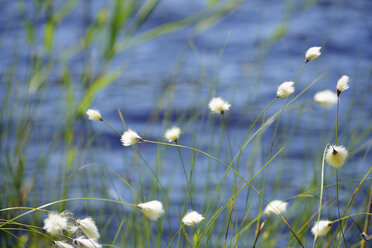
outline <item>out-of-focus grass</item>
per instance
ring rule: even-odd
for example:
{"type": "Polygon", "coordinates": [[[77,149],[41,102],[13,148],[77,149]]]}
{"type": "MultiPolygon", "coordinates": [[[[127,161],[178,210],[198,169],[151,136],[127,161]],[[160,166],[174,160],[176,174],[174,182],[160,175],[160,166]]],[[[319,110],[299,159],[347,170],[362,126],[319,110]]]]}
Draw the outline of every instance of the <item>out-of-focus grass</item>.
{"type": "MultiPolygon", "coordinates": [[[[82,165],[82,161],[94,140],[99,139],[96,135],[86,137],[75,131],[86,109],[90,107],[97,93],[110,86],[125,70],[124,63],[113,68],[110,63],[122,52],[150,40],[179,30],[196,23],[196,33],[204,31],[240,6],[242,1],[236,0],[219,2],[215,0],[208,1],[210,7],[181,20],[159,26],[141,33],[136,33],[158,4],[157,0],[138,1],[130,0],[117,0],[110,6],[106,6],[97,12],[93,22],[86,27],[81,38],[61,55],[54,51],[55,33],[62,21],[76,8],[89,5],[89,1],[73,0],[55,3],[51,1],[17,2],[29,46],[35,49],[27,73],[27,82],[20,82],[13,76],[18,72],[19,60],[17,55],[5,73],[6,93],[1,103],[1,186],[4,193],[0,200],[0,208],[29,206],[36,207],[45,204],[37,199],[59,200],[69,198],[70,194],[91,195],[97,192],[111,198],[107,193],[114,185],[115,174],[101,166],[91,166],[78,170],[82,165]],[[64,99],[61,113],[64,117],[63,130],[49,130],[50,145],[36,149],[37,156],[28,164],[24,151],[37,146],[38,138],[35,132],[43,132],[42,125],[34,117],[41,112],[36,108],[52,76],[52,69],[60,66],[62,73],[58,79],[62,84],[64,99]],[[76,56],[83,54],[94,46],[98,46],[102,66],[96,72],[86,60],[81,73],[81,82],[72,82],[70,61],[76,56]],[[36,49],[36,29],[43,17],[43,49],[46,53],[41,56],[36,49]],[[59,165],[51,176],[48,165],[54,150],[60,150],[59,165]],[[79,187],[71,189],[71,182],[75,182],[79,187]],[[76,89],[82,90],[78,95],[76,89]],[[104,44],[101,48],[98,43],[104,44]]],[[[132,163],[140,183],[134,188],[142,201],[160,198],[167,210],[165,216],[155,223],[148,222],[136,208],[99,201],[78,200],[58,204],[49,210],[63,211],[67,208],[78,215],[82,212],[90,215],[99,223],[103,242],[118,247],[165,247],[178,228],[170,218],[171,212],[179,221],[189,207],[199,207],[199,211],[207,218],[198,228],[185,229],[194,247],[220,247],[224,242],[233,194],[232,185],[226,185],[226,179],[234,176],[230,170],[210,159],[206,163],[202,203],[193,198],[197,190],[195,181],[202,178],[198,175],[188,174],[191,179],[191,188],[185,190],[184,202],[191,194],[189,206],[185,203],[182,210],[176,209],[168,195],[176,189],[164,188],[158,179],[167,174],[167,156],[175,154],[184,160],[189,173],[199,164],[198,159],[205,159],[201,154],[171,147],[158,146],[156,150],[156,161],[147,161],[139,146],[133,152],[132,163]],[[217,171],[225,172],[219,179],[217,171]]],[[[200,108],[175,114],[173,108],[175,84],[169,83],[165,88],[164,93],[154,105],[154,110],[149,119],[148,126],[162,121],[164,129],[175,123],[185,130],[197,123],[200,128],[191,133],[192,139],[190,146],[197,148],[207,133],[209,147],[206,152],[229,164],[232,158],[226,142],[227,133],[230,129],[228,116],[226,122],[206,113],[206,105],[209,99],[216,94],[218,66],[210,76],[201,65],[202,75],[193,92],[193,99],[200,104],[200,108]],[[203,88],[209,92],[207,96],[201,93],[203,88]]],[[[304,184],[298,190],[299,196],[290,200],[290,209],[285,216],[299,239],[306,245],[312,242],[309,229],[314,222],[319,198],[321,148],[324,144],[315,145],[309,140],[309,150],[313,151],[313,178],[309,184],[304,184]]],[[[238,177],[237,190],[244,186],[240,194],[246,196],[244,201],[238,200],[232,209],[232,220],[226,244],[233,247],[252,246],[255,233],[256,220],[263,217],[256,212],[261,198],[238,177]]],[[[266,130],[274,125],[267,125],[271,116],[264,115],[255,127],[254,137],[244,151],[249,158],[246,165],[240,162],[239,175],[249,181],[265,163],[267,153],[260,150],[266,130]]],[[[278,242],[296,247],[300,245],[277,216],[270,216],[259,238],[257,247],[275,247],[278,242]]],[[[7,230],[5,225],[1,227],[0,245],[6,247],[37,247],[50,245],[49,239],[30,230],[7,230]]],[[[349,137],[350,156],[363,152],[364,158],[368,158],[372,125],[362,126],[365,117],[361,116],[358,124],[341,135],[349,137]]],[[[286,108],[297,116],[293,125],[284,126],[274,149],[274,153],[296,136],[297,123],[312,110],[299,100],[286,108]]],[[[256,61],[257,67],[256,86],[260,87],[260,78],[265,55],[288,31],[288,25],[284,20],[268,38],[259,44],[256,61]]],[[[37,210],[17,221],[41,227],[45,215],[37,210]]],[[[342,180],[342,192],[350,198],[362,177],[354,181],[342,180]]],[[[334,173],[329,169],[325,176],[325,189],[334,189],[334,173]]],[[[12,219],[23,211],[0,211],[1,222],[12,219]]],[[[171,245],[181,247],[189,246],[183,232],[171,245]]],[[[339,238],[330,235],[323,240],[319,240],[319,244],[331,242],[334,247],[338,246],[339,238]]],[[[257,174],[251,183],[260,191],[263,181],[263,174],[257,174]]],[[[280,191],[282,173],[291,173],[280,171],[275,177],[274,190],[280,191]]],[[[334,199],[324,199],[326,210],[335,207],[334,199]]],[[[350,214],[354,206],[360,212],[367,207],[368,199],[364,199],[362,207],[351,205],[350,214]]],[[[258,104],[245,108],[250,110],[261,109],[258,104]]],[[[176,65],[174,82],[178,80],[177,71],[182,69],[176,65]]],[[[350,223],[351,233],[355,233],[356,227],[350,223]]],[[[334,135],[324,133],[329,141],[334,135]]],[[[352,115],[353,106],[345,113],[352,115]]],[[[169,186],[177,178],[169,178],[169,186]]],[[[286,149],[277,156],[286,156],[286,149]]],[[[272,164],[267,164],[268,174],[272,164]]],[[[276,165],[282,168],[280,159],[276,165]]],[[[364,95],[364,104],[369,99],[364,95]]],[[[241,122],[248,111],[244,111],[241,122]]],[[[121,175],[125,179],[125,170],[121,175]]],[[[136,197],[128,197],[134,201],[136,197]]]]}

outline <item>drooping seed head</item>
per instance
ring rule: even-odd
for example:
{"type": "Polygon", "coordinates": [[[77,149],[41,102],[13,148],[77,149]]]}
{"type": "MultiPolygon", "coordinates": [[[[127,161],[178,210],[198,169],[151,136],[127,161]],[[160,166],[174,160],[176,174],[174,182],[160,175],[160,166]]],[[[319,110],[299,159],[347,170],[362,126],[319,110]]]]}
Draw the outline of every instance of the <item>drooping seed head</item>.
{"type": "Polygon", "coordinates": [[[305,63],[306,63],[315,59],[321,55],[321,51],[320,53],[321,47],[312,47],[308,49],[305,55],[305,63]]]}
{"type": "Polygon", "coordinates": [[[130,146],[135,144],[142,140],[142,138],[134,131],[130,129],[129,128],[126,132],[125,131],[121,137],[121,141],[123,145],[124,146],[130,146]]]}
{"type": "Polygon", "coordinates": [[[87,113],[89,119],[92,120],[99,121],[103,121],[102,117],[99,111],[97,110],[92,109],[88,109],[86,112],[86,115],[87,113]]]}
{"type": "Polygon", "coordinates": [[[136,206],[143,212],[146,217],[154,221],[156,220],[163,215],[164,212],[162,203],[159,201],[155,200],[144,203],[141,203],[136,206]]]}

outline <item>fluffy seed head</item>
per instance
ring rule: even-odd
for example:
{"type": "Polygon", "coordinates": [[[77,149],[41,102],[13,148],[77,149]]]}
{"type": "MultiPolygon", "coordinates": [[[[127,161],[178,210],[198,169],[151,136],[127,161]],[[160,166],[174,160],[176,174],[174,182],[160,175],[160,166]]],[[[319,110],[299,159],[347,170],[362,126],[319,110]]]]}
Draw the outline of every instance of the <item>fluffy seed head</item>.
{"type": "Polygon", "coordinates": [[[44,220],[44,227],[43,227],[47,232],[53,236],[55,236],[63,233],[62,232],[62,231],[67,229],[68,225],[68,218],[62,214],[54,213],[49,213],[48,217],[44,220]]]}
{"type": "Polygon", "coordinates": [[[269,206],[268,204],[263,213],[268,215],[273,214],[274,214],[278,215],[278,211],[281,214],[285,212],[286,212],[288,203],[283,201],[277,200],[275,200],[270,202],[270,204],[269,206]]]}
{"type": "Polygon", "coordinates": [[[330,230],[331,228],[332,222],[328,220],[320,220],[320,221],[315,223],[311,230],[312,234],[317,237],[321,236],[325,236],[330,230]]]}
{"type": "Polygon", "coordinates": [[[211,99],[208,105],[210,109],[213,113],[222,114],[227,111],[228,111],[231,106],[232,105],[228,102],[224,100],[220,97],[216,97],[211,99]]]}
{"type": "Polygon", "coordinates": [[[91,217],[86,217],[88,218],[80,219],[76,220],[76,223],[78,226],[84,233],[88,238],[93,239],[99,239],[100,237],[97,227],[94,221],[91,217]]]}
{"type": "Polygon", "coordinates": [[[277,97],[286,97],[290,95],[294,92],[294,82],[284,82],[278,87],[277,92],[277,97]]]}
{"type": "Polygon", "coordinates": [[[86,115],[87,113],[89,119],[92,120],[99,121],[103,121],[103,120],[99,111],[97,110],[92,109],[88,109],[86,112],[86,115]]]}
{"type": "Polygon", "coordinates": [[[53,243],[54,247],[59,248],[74,248],[73,246],[65,242],[61,241],[53,241],[53,243]]]}
{"type": "Polygon", "coordinates": [[[164,136],[168,141],[169,142],[175,142],[175,144],[178,140],[181,133],[181,129],[177,127],[173,127],[167,130],[166,131],[164,136]]]}
{"type": "Polygon", "coordinates": [[[312,47],[308,49],[305,55],[306,61],[305,61],[306,63],[312,60],[313,60],[321,55],[321,51],[320,53],[321,47],[312,47]]]}
{"type": "Polygon", "coordinates": [[[336,86],[338,95],[345,90],[349,88],[349,85],[350,79],[347,75],[343,75],[338,81],[336,86]]]}
{"type": "Polygon", "coordinates": [[[126,132],[125,131],[121,137],[121,141],[124,147],[125,146],[129,146],[133,145],[142,140],[142,138],[134,131],[130,129],[129,128],[126,132]]]}
{"type": "Polygon", "coordinates": [[[314,101],[323,106],[324,107],[329,107],[337,103],[337,96],[333,91],[329,90],[325,90],[319,92],[314,95],[314,101]]]}
{"type": "Polygon", "coordinates": [[[98,243],[97,242],[95,239],[88,239],[83,236],[82,236],[73,240],[73,245],[79,248],[102,248],[102,245],[98,243]]]}
{"type": "Polygon", "coordinates": [[[163,215],[164,212],[163,207],[161,202],[156,200],[155,200],[144,203],[141,203],[136,206],[143,212],[146,217],[154,221],[156,220],[163,215]]]}
{"type": "Polygon", "coordinates": [[[328,147],[326,154],[326,159],[327,163],[335,167],[335,168],[339,168],[343,166],[348,155],[348,153],[347,149],[343,146],[338,146],[332,145],[328,147]]]}
{"type": "Polygon", "coordinates": [[[203,216],[196,211],[190,211],[183,217],[182,221],[185,225],[190,226],[200,223],[204,218],[203,216]]]}

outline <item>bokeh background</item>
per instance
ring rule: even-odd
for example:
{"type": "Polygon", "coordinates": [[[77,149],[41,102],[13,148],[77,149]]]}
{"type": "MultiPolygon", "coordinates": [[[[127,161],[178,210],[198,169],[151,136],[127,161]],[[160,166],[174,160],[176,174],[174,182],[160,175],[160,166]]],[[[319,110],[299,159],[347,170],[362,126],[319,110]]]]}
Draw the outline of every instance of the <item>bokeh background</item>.
{"type": "MultiPolygon", "coordinates": [[[[350,160],[340,171],[341,185],[341,203],[345,205],[372,163],[370,151],[372,124],[371,84],[372,32],[372,2],[368,0],[343,1],[323,0],[284,1],[236,0],[161,0],[133,1],[129,0],[9,1],[2,0],[0,12],[0,46],[1,154],[0,159],[2,196],[0,206],[38,206],[58,199],[76,197],[97,197],[136,202],[132,192],[116,177],[101,166],[87,164],[93,163],[107,166],[130,182],[143,199],[165,199],[164,188],[171,200],[172,208],[168,201],[161,239],[168,240],[178,229],[177,213],[182,211],[186,186],[182,166],[176,149],[148,144],[137,144],[137,149],[147,162],[153,173],[131,148],[123,147],[117,134],[103,123],[88,121],[85,111],[89,108],[99,109],[105,121],[121,133],[125,130],[117,109],[123,114],[126,125],[147,139],[164,141],[163,134],[166,129],[177,124],[183,132],[179,143],[199,148],[226,161],[231,161],[226,136],[229,132],[233,154],[237,152],[249,127],[275,96],[277,86],[285,81],[293,81],[304,62],[304,54],[309,47],[322,46],[322,55],[306,65],[296,85],[297,94],[321,75],[320,79],[286,110],[281,118],[272,150],[274,154],[284,145],[284,150],[269,167],[264,194],[268,200],[289,198],[319,186],[322,152],[326,143],[334,143],[336,106],[325,109],[313,102],[314,93],[326,89],[335,90],[337,80],[345,74],[351,77],[351,87],[340,97],[339,142],[349,148],[350,160]],[[211,96],[221,96],[233,105],[226,116],[227,133],[219,117],[203,110],[211,96]],[[154,173],[159,177],[162,187],[155,178],[154,173]]],[[[221,181],[226,169],[204,156],[182,149],[186,170],[193,168],[191,201],[189,207],[203,212],[217,184],[222,183],[212,204],[216,209],[231,195],[234,178],[230,172],[221,181]]],[[[93,215],[98,223],[105,241],[111,241],[122,217],[131,216],[133,222],[141,216],[126,208],[99,202],[75,202],[56,206],[53,210],[70,209],[76,216],[93,215]]],[[[276,124],[271,124],[257,134],[244,151],[239,172],[248,178],[267,162],[276,124]]],[[[236,204],[237,221],[258,212],[261,199],[248,189],[238,196],[240,204],[236,204]]],[[[369,179],[355,200],[355,211],[366,210],[369,193],[369,179]]],[[[298,216],[309,203],[302,201],[290,209],[288,216],[298,216]]],[[[267,120],[283,106],[284,100],[279,100],[271,107],[262,119],[267,120]]],[[[333,169],[326,167],[326,183],[330,185],[335,182],[333,169]]],[[[334,207],[324,210],[325,217],[336,218],[337,213],[334,207]]],[[[28,220],[41,225],[44,214],[39,213],[28,220]]],[[[335,199],[335,186],[325,190],[325,197],[335,199]]],[[[255,187],[262,189],[263,173],[254,180],[255,187]]],[[[279,245],[286,244],[289,234],[284,225],[279,233],[287,233],[287,239],[280,239],[279,245]]],[[[349,239],[358,240],[358,232],[350,230],[349,239]]],[[[217,221],[223,225],[228,214],[227,210],[217,221]]],[[[220,236],[216,232],[212,239],[217,248],[220,236]]],[[[2,232],[2,244],[12,244],[2,232]]],[[[318,199],[311,199],[314,212],[318,203],[318,199]]],[[[311,240],[309,230],[303,234],[311,240]]],[[[362,227],[365,219],[357,218],[362,227]]],[[[134,238],[128,244],[140,242],[134,238]]],[[[129,239],[124,232],[122,240],[129,239]]]]}

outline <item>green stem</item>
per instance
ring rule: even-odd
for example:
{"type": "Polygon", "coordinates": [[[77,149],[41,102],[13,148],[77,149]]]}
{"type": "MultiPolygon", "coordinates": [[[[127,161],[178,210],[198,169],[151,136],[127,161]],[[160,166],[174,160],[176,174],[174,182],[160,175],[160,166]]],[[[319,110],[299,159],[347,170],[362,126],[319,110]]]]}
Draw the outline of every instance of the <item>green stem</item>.
{"type": "Polygon", "coordinates": [[[166,190],[161,183],[159,178],[155,172],[148,163],[137,149],[136,150],[134,146],[132,146],[132,148],[136,153],[142,160],[155,178],[159,186],[163,191],[166,198],[173,210],[177,219],[178,219],[178,217],[177,212],[172,203],[170,199],[166,190]]]}
{"type": "Polygon", "coordinates": [[[183,229],[184,225],[183,224],[180,228],[174,235],[171,239],[169,244],[168,247],[169,248],[175,238],[179,232],[183,229]]]}
{"type": "MultiPolygon", "coordinates": [[[[183,148],[192,150],[203,154],[215,160],[223,165],[235,174],[251,187],[269,206],[270,204],[264,197],[260,192],[259,190],[258,190],[249,182],[232,168],[228,165],[215,157],[209,154],[199,150],[191,147],[173,144],[170,144],[162,142],[153,141],[147,140],[143,140],[143,142],[151,143],[169,146],[181,147],[183,148]]],[[[285,224],[290,230],[294,236],[301,246],[301,247],[305,247],[303,245],[297,236],[284,217],[279,213],[278,214],[282,220],[285,224]]]]}
{"type": "Polygon", "coordinates": [[[135,207],[138,205],[109,199],[95,198],[69,198],[67,199],[63,199],[51,202],[40,206],[36,208],[22,207],[12,207],[8,208],[0,209],[0,212],[5,211],[15,210],[24,209],[31,209],[31,210],[17,216],[4,223],[0,224],[0,228],[5,225],[10,223],[17,219],[36,211],[47,211],[43,209],[45,208],[56,204],[72,201],[82,200],[97,201],[103,201],[108,202],[121,204],[130,206],[135,207]]]}
{"type": "Polygon", "coordinates": [[[110,124],[103,120],[104,123],[114,131],[120,136],[122,136],[122,134],[112,127],[110,124]]]}
{"type": "MultiPolygon", "coordinates": [[[[339,191],[338,174],[338,170],[336,167],[336,200],[337,204],[338,218],[341,218],[340,212],[339,195],[339,191]]],[[[338,127],[339,109],[339,94],[337,94],[337,101],[336,120],[336,137],[335,144],[337,147],[338,143],[338,127]]],[[[342,225],[342,221],[340,221],[340,228],[343,240],[344,243],[346,248],[347,248],[347,244],[345,239],[344,232],[342,225]]],[[[338,232],[338,228],[335,235],[337,236],[338,232]]]]}
{"type": "MultiPolygon", "coordinates": [[[[330,144],[327,144],[323,152],[322,161],[321,176],[321,180],[320,197],[319,204],[318,217],[317,221],[319,222],[320,220],[322,205],[323,194],[324,188],[324,173],[325,157],[327,149],[329,145],[330,144]]],[[[313,248],[314,248],[316,243],[317,235],[315,235],[313,243],[313,248]]]]}

